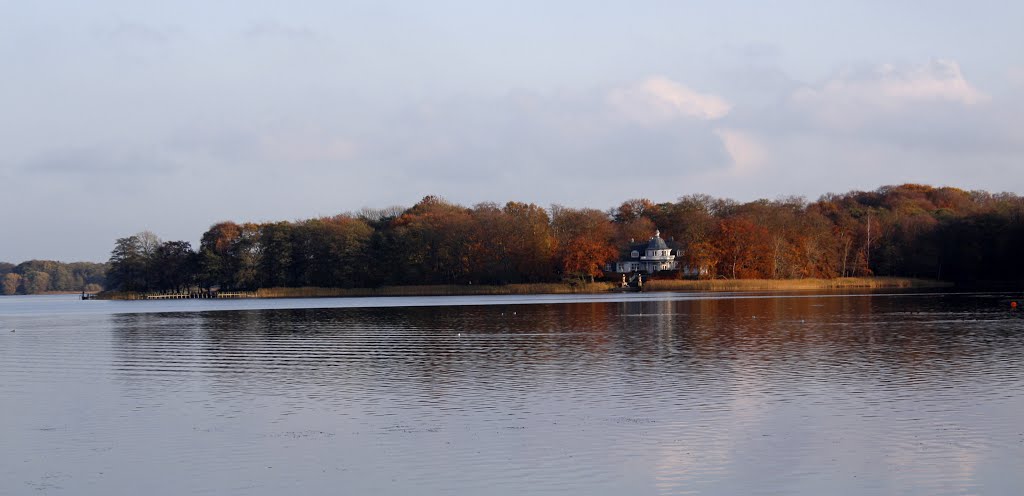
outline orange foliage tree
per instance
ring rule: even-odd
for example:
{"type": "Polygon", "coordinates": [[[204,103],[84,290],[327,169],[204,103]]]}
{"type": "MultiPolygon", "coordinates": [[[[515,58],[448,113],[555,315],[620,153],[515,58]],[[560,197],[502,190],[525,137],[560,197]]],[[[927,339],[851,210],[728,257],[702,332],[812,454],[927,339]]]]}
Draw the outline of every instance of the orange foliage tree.
{"type": "MultiPolygon", "coordinates": [[[[470,209],[429,195],[409,209],[397,207],[302,221],[256,224],[216,223],[204,234],[197,254],[184,242],[160,243],[156,235],[121,238],[115,245],[107,282],[119,282],[122,289],[172,289],[188,284],[245,288],[276,285],[369,286],[396,284],[444,284],[540,282],[561,279],[594,280],[632,239],[644,240],[656,229],[673,235],[686,265],[707,270],[701,277],[760,278],[819,278],[878,274],[975,280],[1024,279],[1024,265],[1017,260],[1024,249],[1024,198],[1010,193],[995,194],[914,184],[906,184],[840,194],[827,194],[811,204],[798,197],[742,203],[696,194],[657,204],[645,199],[631,199],[608,211],[553,206],[549,211],[531,203],[481,203],[470,209]],[[120,250],[118,246],[132,241],[131,250],[120,250]],[[195,271],[179,277],[179,271],[195,271]]],[[[21,292],[84,284],[86,280],[72,271],[0,264],[1,292],[21,292]]]]}
{"type": "Polygon", "coordinates": [[[574,209],[558,206],[552,206],[552,224],[557,243],[556,257],[564,277],[571,277],[583,280],[587,278],[593,281],[595,277],[601,276],[604,265],[618,256],[618,250],[614,244],[614,231],[606,214],[594,209],[574,209]]]}
{"type": "Polygon", "coordinates": [[[392,222],[394,244],[391,248],[392,254],[402,264],[399,278],[411,283],[453,283],[466,282],[470,273],[472,220],[469,209],[456,205],[434,196],[427,196],[392,222]]]}
{"type": "Polygon", "coordinates": [[[770,238],[767,228],[756,224],[744,217],[731,217],[720,221],[717,242],[718,256],[720,269],[720,273],[734,279],[739,278],[767,278],[770,272],[767,255],[771,249],[767,242],[770,238]]]}

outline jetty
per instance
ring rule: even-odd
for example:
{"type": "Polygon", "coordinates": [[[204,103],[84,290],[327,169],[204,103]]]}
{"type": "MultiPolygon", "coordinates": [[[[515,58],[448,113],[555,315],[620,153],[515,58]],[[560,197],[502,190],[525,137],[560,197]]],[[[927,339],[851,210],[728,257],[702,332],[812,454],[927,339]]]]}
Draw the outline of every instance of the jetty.
{"type": "Polygon", "coordinates": [[[175,292],[143,293],[119,293],[112,297],[108,294],[92,294],[83,292],[81,297],[83,300],[104,299],[133,300],[169,300],[192,299],[238,299],[257,298],[259,297],[256,291],[229,291],[207,290],[199,290],[195,291],[175,292]]]}
{"type": "Polygon", "coordinates": [[[151,300],[182,299],[229,299],[252,298],[257,298],[257,293],[254,291],[249,292],[243,291],[234,291],[230,292],[216,291],[201,291],[197,292],[168,293],[148,294],[141,295],[141,299],[151,300]]]}

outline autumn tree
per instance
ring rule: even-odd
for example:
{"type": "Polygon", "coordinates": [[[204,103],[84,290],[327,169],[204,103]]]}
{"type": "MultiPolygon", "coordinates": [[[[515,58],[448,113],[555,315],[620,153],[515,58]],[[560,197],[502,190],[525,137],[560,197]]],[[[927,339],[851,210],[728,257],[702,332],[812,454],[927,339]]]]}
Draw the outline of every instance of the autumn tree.
{"type": "Polygon", "coordinates": [[[607,215],[598,210],[590,209],[574,209],[556,205],[552,207],[552,229],[557,242],[556,258],[563,277],[594,280],[594,278],[602,275],[605,264],[615,259],[619,251],[614,244],[615,232],[607,215]]]}
{"type": "Polygon", "coordinates": [[[301,285],[328,287],[353,287],[366,285],[370,259],[369,245],[373,231],[367,223],[361,219],[348,215],[339,215],[334,217],[317,219],[303,222],[294,228],[300,242],[293,248],[297,272],[297,278],[301,285]]]}
{"type": "Polygon", "coordinates": [[[14,273],[6,273],[0,281],[0,289],[4,295],[17,295],[21,287],[21,275],[14,273]]]}
{"type": "Polygon", "coordinates": [[[456,205],[434,196],[427,196],[391,223],[392,235],[386,247],[395,261],[399,263],[396,274],[397,279],[415,284],[434,283],[455,283],[468,282],[467,277],[470,272],[470,254],[467,249],[471,239],[472,218],[469,209],[456,205]]]}
{"type": "Polygon", "coordinates": [[[485,283],[498,284],[542,281],[551,279],[553,271],[553,261],[555,241],[551,231],[550,219],[546,211],[537,205],[509,201],[503,208],[491,203],[478,204],[471,210],[472,224],[469,240],[466,246],[473,280],[485,283]]]}
{"type": "Polygon", "coordinates": [[[717,211],[725,204],[707,195],[695,194],[678,198],[676,202],[658,204],[645,210],[645,215],[662,231],[670,234],[670,240],[682,247],[681,262],[690,267],[712,267],[715,258],[707,248],[712,246],[712,238],[717,233],[719,220],[717,211]]]}
{"type": "Polygon", "coordinates": [[[208,288],[219,285],[230,285],[234,277],[234,268],[235,264],[232,258],[232,249],[241,234],[241,227],[233,222],[220,222],[212,226],[202,235],[199,252],[199,278],[202,285],[208,288]]]}
{"type": "Polygon", "coordinates": [[[39,271],[32,271],[25,274],[22,282],[24,289],[27,294],[42,294],[51,289],[50,286],[51,277],[47,272],[39,271]]]}
{"type": "Polygon", "coordinates": [[[740,278],[766,278],[770,270],[767,254],[771,251],[767,243],[769,236],[767,229],[756,224],[747,218],[736,216],[720,221],[718,237],[716,241],[720,268],[719,272],[733,279],[740,278]]]}
{"type": "Polygon", "coordinates": [[[547,211],[538,205],[513,202],[508,202],[502,209],[503,216],[507,221],[507,229],[504,234],[508,237],[508,248],[507,255],[511,263],[512,271],[518,282],[537,282],[550,279],[556,243],[547,211]]]}
{"type": "Polygon", "coordinates": [[[624,202],[610,213],[614,224],[615,232],[615,243],[619,246],[625,246],[638,240],[647,240],[658,227],[650,217],[655,207],[651,201],[646,199],[635,199],[624,202]]]}
{"type": "MultiPolygon", "coordinates": [[[[310,285],[347,287],[404,284],[445,284],[538,282],[562,279],[594,280],[631,240],[646,240],[656,228],[670,234],[668,242],[680,246],[679,260],[689,267],[705,269],[701,277],[786,278],[857,276],[877,274],[979,280],[1024,279],[1024,266],[1016,260],[1024,250],[1024,199],[1012,193],[992,193],[907,184],[841,194],[827,194],[809,204],[801,198],[762,199],[744,203],[697,194],[658,204],[644,198],[628,200],[607,211],[553,207],[548,211],[533,204],[510,202],[503,205],[484,203],[468,208],[429,195],[411,208],[364,209],[356,213],[291,222],[249,223],[220,222],[203,234],[197,255],[186,242],[164,242],[148,231],[117,240],[109,264],[109,287],[124,290],[179,289],[191,284],[237,288],[310,285]]],[[[35,260],[16,265],[0,264],[3,293],[75,289],[103,281],[104,264],[72,264],[35,260]]]]}

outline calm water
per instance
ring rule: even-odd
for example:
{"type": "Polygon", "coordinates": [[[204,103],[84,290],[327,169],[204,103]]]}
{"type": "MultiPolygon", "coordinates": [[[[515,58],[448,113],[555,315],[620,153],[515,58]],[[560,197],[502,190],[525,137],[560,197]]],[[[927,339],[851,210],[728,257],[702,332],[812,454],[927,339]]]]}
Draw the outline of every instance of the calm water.
{"type": "Polygon", "coordinates": [[[141,302],[83,302],[70,297],[0,297],[0,494],[167,494],[1021,494],[1024,485],[1024,313],[1009,311],[1010,294],[785,296],[644,294],[636,295],[141,302]]]}

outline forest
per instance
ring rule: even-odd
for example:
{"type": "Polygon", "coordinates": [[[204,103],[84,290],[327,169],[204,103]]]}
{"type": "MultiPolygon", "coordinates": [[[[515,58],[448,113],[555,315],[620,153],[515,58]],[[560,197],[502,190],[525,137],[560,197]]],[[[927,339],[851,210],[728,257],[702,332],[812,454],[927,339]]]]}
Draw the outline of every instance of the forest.
{"type": "Polygon", "coordinates": [[[185,241],[162,241],[149,231],[117,240],[108,263],[107,288],[122,291],[178,291],[193,287],[240,289],[280,287],[371,287],[432,284],[496,284],[593,280],[614,275],[604,274],[605,264],[616,260],[632,239],[647,240],[656,229],[679,246],[684,264],[705,269],[708,278],[747,279],[834,278],[852,276],[901,276],[964,282],[1024,280],[1020,254],[1024,252],[1024,198],[1012,193],[993,193],[912,184],[826,195],[811,203],[799,197],[739,202],[695,193],[664,204],[635,198],[607,210],[509,202],[503,205],[485,202],[468,208],[430,195],[410,208],[392,207],[291,222],[247,223],[219,222],[203,233],[198,248],[185,241]]]}
{"type": "Polygon", "coordinates": [[[11,263],[0,262],[0,294],[6,295],[25,294],[40,294],[50,292],[68,292],[87,291],[92,292],[100,290],[104,286],[107,269],[105,264],[85,262],[65,263],[46,260],[32,260],[15,265],[11,263]]]}

